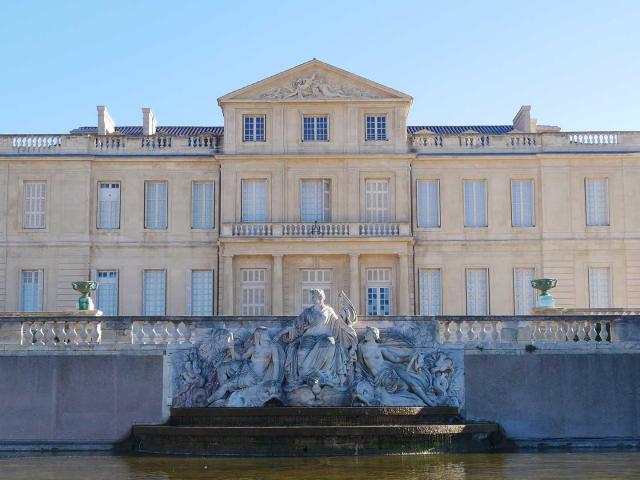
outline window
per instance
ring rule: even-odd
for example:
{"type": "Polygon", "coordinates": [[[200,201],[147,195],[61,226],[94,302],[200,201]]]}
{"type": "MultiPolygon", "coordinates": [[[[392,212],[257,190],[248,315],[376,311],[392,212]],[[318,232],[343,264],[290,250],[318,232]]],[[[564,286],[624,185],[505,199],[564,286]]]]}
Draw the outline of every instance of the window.
{"type": "Polygon", "coordinates": [[[536,296],[535,289],[531,286],[531,282],[534,278],[535,274],[535,268],[514,268],[513,272],[514,276],[513,282],[514,294],[514,311],[515,315],[530,315],[530,310],[536,306],[536,296]]]}
{"type": "Polygon", "coordinates": [[[214,182],[192,182],[192,218],[191,225],[192,229],[214,229],[214,182]]]}
{"type": "Polygon", "coordinates": [[[420,311],[421,315],[442,315],[441,292],[441,273],[440,269],[421,269],[419,272],[420,306],[420,311]]]}
{"type": "Polygon", "coordinates": [[[263,179],[258,180],[242,180],[242,222],[267,222],[267,181],[263,179]]]}
{"type": "Polygon", "coordinates": [[[214,292],[213,285],[213,270],[191,270],[191,306],[190,311],[191,315],[204,316],[208,316],[213,315],[213,296],[214,292]]]}
{"type": "Polygon", "coordinates": [[[98,204],[97,229],[120,229],[120,183],[106,182],[100,182],[98,185],[98,204]]]}
{"type": "Polygon", "coordinates": [[[511,180],[511,195],[512,227],[534,227],[534,205],[533,180],[511,180]]]}
{"type": "Polygon", "coordinates": [[[328,141],[328,115],[321,115],[319,116],[303,116],[303,141],[328,141]]]}
{"type": "Polygon", "coordinates": [[[21,273],[21,312],[39,312],[43,311],[43,287],[44,279],[43,270],[23,270],[21,273]]]}
{"type": "Polygon", "coordinates": [[[244,115],[244,121],[243,142],[265,142],[265,115],[244,115]]]}
{"type": "Polygon", "coordinates": [[[387,140],[386,127],[386,115],[366,115],[366,130],[365,141],[383,141],[387,140]]]}
{"type": "Polygon", "coordinates": [[[417,201],[418,223],[418,228],[433,228],[440,227],[440,211],[439,188],[439,180],[419,180],[417,183],[417,201]]]}
{"type": "Polygon", "coordinates": [[[331,180],[303,180],[301,183],[301,222],[327,222],[331,221],[331,180]]]}
{"type": "Polygon", "coordinates": [[[46,206],[47,186],[46,182],[41,182],[29,181],[24,183],[23,228],[28,229],[44,229],[46,226],[46,206]]]}
{"type": "Polygon", "coordinates": [[[165,315],[166,303],[166,270],[145,270],[143,274],[143,315],[165,315]]]}
{"type": "Polygon", "coordinates": [[[611,290],[610,285],[610,270],[606,267],[601,268],[589,268],[588,272],[589,294],[589,304],[590,308],[611,308],[610,294],[611,290]]]}
{"type": "Polygon", "coordinates": [[[167,229],[167,196],[168,186],[167,182],[145,182],[145,229],[167,229]]]}
{"type": "Polygon", "coordinates": [[[264,315],[266,312],[266,269],[241,269],[241,315],[264,315]]]}
{"type": "Polygon", "coordinates": [[[312,305],[311,292],[312,289],[320,289],[324,291],[327,303],[330,304],[331,302],[332,271],[327,269],[319,270],[302,270],[302,307],[305,308],[312,305]]]}
{"type": "Polygon", "coordinates": [[[605,226],[609,225],[608,187],[608,179],[585,179],[586,205],[587,226],[605,226]]]}
{"type": "Polygon", "coordinates": [[[366,222],[387,222],[389,219],[389,180],[366,180],[365,185],[365,206],[366,222]]]}
{"type": "Polygon", "coordinates": [[[464,227],[487,227],[487,203],[486,180],[466,180],[464,183],[464,227]]]}
{"type": "Polygon", "coordinates": [[[489,315],[489,300],[488,277],[488,269],[484,268],[473,268],[466,270],[466,293],[467,315],[489,315]]]}
{"type": "Polygon", "coordinates": [[[391,315],[391,269],[367,269],[367,315],[391,315]]]}
{"type": "Polygon", "coordinates": [[[102,311],[105,316],[116,316],[118,313],[118,272],[115,270],[108,270],[103,271],[98,271],[97,274],[98,288],[96,292],[96,308],[102,311]]]}

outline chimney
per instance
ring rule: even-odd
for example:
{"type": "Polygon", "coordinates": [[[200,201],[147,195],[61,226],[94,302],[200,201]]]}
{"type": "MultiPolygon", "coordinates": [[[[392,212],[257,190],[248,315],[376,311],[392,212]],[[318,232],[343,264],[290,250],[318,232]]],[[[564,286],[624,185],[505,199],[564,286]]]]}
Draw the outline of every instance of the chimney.
{"type": "Polygon", "coordinates": [[[97,129],[98,135],[104,135],[113,134],[115,131],[115,123],[109,114],[107,110],[106,106],[99,105],[97,106],[98,118],[98,125],[97,129]]]}
{"type": "Polygon", "coordinates": [[[154,135],[156,132],[156,119],[154,114],[151,108],[142,108],[143,116],[143,135],[154,135]]]}
{"type": "Polygon", "coordinates": [[[530,115],[531,107],[530,105],[523,105],[520,109],[516,115],[513,120],[513,129],[523,133],[536,133],[537,127],[537,119],[532,119],[530,115]]]}

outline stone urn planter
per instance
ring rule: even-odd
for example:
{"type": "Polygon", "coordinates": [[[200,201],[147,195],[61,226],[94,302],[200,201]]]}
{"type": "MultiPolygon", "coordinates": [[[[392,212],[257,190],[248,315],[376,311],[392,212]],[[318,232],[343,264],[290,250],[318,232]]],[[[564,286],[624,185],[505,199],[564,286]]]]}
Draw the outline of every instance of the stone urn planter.
{"type": "Polygon", "coordinates": [[[91,311],[95,310],[95,306],[91,297],[91,293],[96,290],[98,286],[98,282],[94,281],[79,281],[71,283],[74,290],[81,294],[80,298],[78,300],[78,309],[81,311],[91,311]]]}
{"type": "Polygon", "coordinates": [[[531,286],[541,292],[538,299],[538,307],[543,308],[555,308],[555,300],[552,295],[547,292],[553,288],[557,285],[557,279],[553,278],[539,278],[531,281],[531,286]]]}

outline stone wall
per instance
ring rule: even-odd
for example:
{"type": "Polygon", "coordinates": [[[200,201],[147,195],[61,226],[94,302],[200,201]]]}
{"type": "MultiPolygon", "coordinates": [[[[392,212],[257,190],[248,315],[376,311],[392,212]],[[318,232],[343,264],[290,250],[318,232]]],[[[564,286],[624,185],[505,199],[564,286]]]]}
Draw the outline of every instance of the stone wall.
{"type": "Polygon", "coordinates": [[[0,448],[27,448],[35,446],[50,446],[54,444],[80,446],[84,444],[107,446],[128,438],[132,425],[143,423],[162,423],[165,418],[163,407],[163,355],[106,355],[87,352],[83,354],[62,354],[0,355],[0,448]]]}
{"type": "Polygon", "coordinates": [[[530,353],[516,351],[499,354],[494,352],[469,353],[465,356],[466,418],[472,420],[489,420],[499,423],[510,438],[522,441],[572,443],[579,441],[640,439],[640,352],[629,353],[597,352],[547,352],[543,350],[530,353]]]}

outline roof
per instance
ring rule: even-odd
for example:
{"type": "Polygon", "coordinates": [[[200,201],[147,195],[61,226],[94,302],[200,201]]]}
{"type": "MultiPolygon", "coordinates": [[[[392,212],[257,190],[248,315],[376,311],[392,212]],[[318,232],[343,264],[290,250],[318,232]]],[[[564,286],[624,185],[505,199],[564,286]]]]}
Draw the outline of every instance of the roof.
{"type": "MultiPolygon", "coordinates": [[[[156,129],[156,133],[164,135],[177,136],[185,136],[209,134],[219,136],[223,134],[224,127],[220,126],[158,126],[156,129]]],[[[128,136],[142,136],[143,132],[143,126],[121,126],[115,128],[116,132],[128,136]]],[[[87,126],[74,129],[69,133],[76,134],[97,134],[97,127],[85,127],[87,126]]]]}
{"type": "MultiPolygon", "coordinates": [[[[493,135],[499,135],[509,133],[513,131],[513,125],[492,125],[488,126],[408,126],[407,129],[408,134],[413,134],[422,130],[427,130],[439,135],[455,134],[462,134],[470,131],[474,131],[480,134],[493,135]]],[[[224,132],[224,127],[220,126],[158,126],[155,131],[159,134],[175,136],[184,136],[208,134],[222,136],[224,132]]],[[[116,132],[129,136],[142,136],[142,126],[122,126],[116,128],[116,132]]],[[[98,127],[88,127],[87,126],[77,128],[71,131],[72,134],[96,134],[98,127]]]]}
{"type": "Polygon", "coordinates": [[[491,125],[487,126],[408,126],[407,130],[410,135],[422,130],[427,130],[439,135],[458,134],[462,134],[471,131],[481,134],[492,135],[499,135],[509,133],[513,131],[513,125],[491,125]]]}

